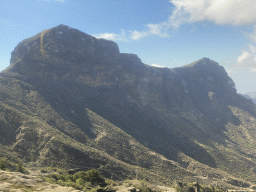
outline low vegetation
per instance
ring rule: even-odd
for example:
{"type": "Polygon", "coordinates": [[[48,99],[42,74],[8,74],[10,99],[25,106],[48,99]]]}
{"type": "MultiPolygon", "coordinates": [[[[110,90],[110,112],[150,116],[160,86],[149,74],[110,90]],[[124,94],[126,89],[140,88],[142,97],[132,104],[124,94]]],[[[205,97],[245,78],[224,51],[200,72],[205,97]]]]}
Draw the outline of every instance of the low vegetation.
{"type": "Polygon", "coordinates": [[[6,171],[14,171],[26,174],[28,174],[28,172],[24,167],[22,162],[14,163],[16,162],[11,161],[6,158],[0,158],[0,169],[6,171]]]}
{"type": "MultiPolygon", "coordinates": [[[[129,191],[152,192],[156,192],[163,191],[159,186],[147,181],[143,180],[130,180],[128,179],[124,181],[115,181],[111,179],[105,179],[97,170],[93,169],[86,171],[80,171],[73,174],[69,174],[67,170],[59,168],[51,167],[45,167],[40,169],[40,172],[43,173],[43,176],[40,176],[42,180],[52,184],[57,184],[64,187],[72,187],[78,190],[94,192],[102,190],[105,191],[116,191],[118,186],[123,186],[125,188],[131,187],[129,191]]],[[[172,185],[171,188],[175,189],[178,192],[226,192],[227,190],[226,188],[217,186],[209,185],[204,185],[197,183],[187,183],[180,181],[176,181],[176,185],[172,185]]],[[[15,163],[10,160],[6,158],[0,158],[0,169],[5,171],[14,172],[14,171],[23,173],[28,175],[28,170],[25,169],[22,162],[15,163]]]]}
{"type": "MultiPolygon", "coordinates": [[[[59,170],[58,173],[54,173],[43,176],[44,177],[41,178],[50,183],[54,183],[58,184],[62,186],[70,186],[76,188],[74,189],[89,191],[87,190],[97,189],[103,187],[107,185],[105,182],[105,181],[98,171],[94,169],[90,169],[92,170],[84,171],[80,171],[74,174],[69,174],[66,172],[59,170]]],[[[41,172],[47,172],[47,169],[41,169],[41,172]]]]}

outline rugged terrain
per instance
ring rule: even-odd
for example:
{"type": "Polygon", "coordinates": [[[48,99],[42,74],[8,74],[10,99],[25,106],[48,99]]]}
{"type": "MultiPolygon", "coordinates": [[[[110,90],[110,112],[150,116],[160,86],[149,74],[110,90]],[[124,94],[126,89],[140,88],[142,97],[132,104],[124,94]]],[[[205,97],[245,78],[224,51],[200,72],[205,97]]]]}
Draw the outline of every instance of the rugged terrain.
{"type": "Polygon", "coordinates": [[[178,68],[157,68],[144,64],[135,54],[120,53],[116,42],[99,39],[64,25],[59,26],[49,29],[19,43],[12,53],[9,67],[0,73],[0,156],[21,161],[28,167],[34,164],[42,166],[53,166],[66,168],[97,169],[107,178],[122,179],[138,177],[149,181],[170,184],[178,180],[183,180],[187,182],[199,181],[205,184],[216,184],[228,187],[241,187],[247,188],[256,182],[255,155],[256,145],[255,141],[256,133],[256,107],[253,102],[237,94],[234,83],[223,67],[211,59],[203,58],[188,65],[178,68]]]}
{"type": "Polygon", "coordinates": [[[45,182],[41,179],[36,176],[25,175],[21,173],[13,172],[7,172],[0,170],[0,191],[11,192],[35,191],[40,191],[59,192],[76,192],[81,191],[75,189],[71,187],[63,187],[59,185],[55,184],[51,184],[47,182],[45,182]]]}

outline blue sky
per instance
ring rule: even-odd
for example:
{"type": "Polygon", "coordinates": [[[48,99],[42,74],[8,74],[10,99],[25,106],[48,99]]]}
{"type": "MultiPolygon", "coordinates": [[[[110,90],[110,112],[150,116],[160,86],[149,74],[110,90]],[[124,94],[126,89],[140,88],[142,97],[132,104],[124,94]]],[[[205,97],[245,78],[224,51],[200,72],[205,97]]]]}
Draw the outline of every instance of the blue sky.
{"type": "Polygon", "coordinates": [[[244,93],[256,90],[256,0],[21,0],[0,0],[0,70],[5,69],[10,63],[11,53],[18,43],[46,29],[54,27],[60,24],[64,24],[96,37],[109,39],[115,41],[118,45],[121,52],[137,54],[145,64],[161,67],[162,66],[170,68],[182,66],[193,62],[204,57],[207,57],[217,62],[225,68],[229,75],[234,80],[237,89],[239,93],[244,93]]]}

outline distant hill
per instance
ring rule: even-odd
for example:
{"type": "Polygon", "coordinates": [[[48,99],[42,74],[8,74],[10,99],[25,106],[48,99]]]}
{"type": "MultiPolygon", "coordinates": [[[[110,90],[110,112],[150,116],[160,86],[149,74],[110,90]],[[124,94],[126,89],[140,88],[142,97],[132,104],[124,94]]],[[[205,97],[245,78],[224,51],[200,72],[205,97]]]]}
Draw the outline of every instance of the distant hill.
{"type": "Polygon", "coordinates": [[[247,94],[239,94],[246,98],[252,100],[255,105],[256,103],[256,99],[253,98],[247,94]]]}
{"type": "Polygon", "coordinates": [[[237,93],[234,82],[228,75],[224,68],[211,59],[203,58],[191,64],[178,68],[158,68],[142,63],[139,57],[133,54],[121,53],[116,43],[109,40],[99,39],[64,25],[60,25],[44,31],[19,43],[11,54],[10,66],[0,73],[0,109],[1,113],[0,128],[0,156],[24,161],[25,165],[52,166],[69,168],[80,168],[86,170],[94,168],[98,170],[107,178],[120,179],[133,178],[137,177],[151,182],[174,183],[179,180],[186,182],[193,182],[198,181],[205,184],[215,184],[231,187],[247,187],[256,182],[256,108],[252,101],[245,98],[237,93]]]}
{"type": "Polygon", "coordinates": [[[254,92],[247,92],[246,95],[248,95],[252,98],[256,98],[256,91],[252,91],[254,92]]]}

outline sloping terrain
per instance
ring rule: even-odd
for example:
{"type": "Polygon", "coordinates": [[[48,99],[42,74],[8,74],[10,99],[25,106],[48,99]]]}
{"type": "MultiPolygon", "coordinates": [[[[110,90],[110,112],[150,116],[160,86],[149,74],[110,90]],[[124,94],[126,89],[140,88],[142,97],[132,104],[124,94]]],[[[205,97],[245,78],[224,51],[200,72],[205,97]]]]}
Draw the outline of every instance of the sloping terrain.
{"type": "Polygon", "coordinates": [[[50,184],[35,176],[25,175],[21,173],[13,172],[7,172],[0,170],[0,191],[10,192],[14,192],[33,191],[40,191],[59,192],[78,192],[81,190],[77,190],[71,187],[63,187],[59,185],[55,184],[50,184]]]}
{"type": "Polygon", "coordinates": [[[227,186],[247,187],[256,182],[255,158],[256,116],[256,108],[253,102],[236,93],[235,85],[222,66],[207,58],[203,58],[191,64],[178,68],[171,69],[165,68],[156,68],[142,63],[138,56],[131,54],[120,53],[116,43],[102,39],[98,39],[74,29],[61,25],[42,32],[19,43],[12,53],[9,67],[0,73],[0,109],[1,113],[0,130],[0,155],[6,157],[24,161],[27,166],[34,162],[43,166],[56,166],[68,168],[97,169],[106,177],[120,179],[139,177],[153,182],[158,181],[165,183],[171,183],[178,179],[191,182],[198,180],[206,184],[216,183],[227,186]]]}

